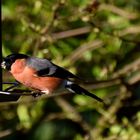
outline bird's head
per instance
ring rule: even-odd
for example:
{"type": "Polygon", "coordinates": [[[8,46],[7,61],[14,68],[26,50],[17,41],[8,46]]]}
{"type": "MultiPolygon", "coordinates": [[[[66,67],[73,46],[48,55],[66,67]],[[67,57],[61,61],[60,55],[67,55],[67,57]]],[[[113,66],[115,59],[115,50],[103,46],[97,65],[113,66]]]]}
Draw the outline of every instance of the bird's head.
{"type": "Polygon", "coordinates": [[[10,70],[11,69],[11,65],[18,59],[26,59],[29,57],[27,55],[23,54],[12,54],[8,55],[8,56],[4,58],[3,62],[1,63],[1,67],[4,69],[10,70]]]}

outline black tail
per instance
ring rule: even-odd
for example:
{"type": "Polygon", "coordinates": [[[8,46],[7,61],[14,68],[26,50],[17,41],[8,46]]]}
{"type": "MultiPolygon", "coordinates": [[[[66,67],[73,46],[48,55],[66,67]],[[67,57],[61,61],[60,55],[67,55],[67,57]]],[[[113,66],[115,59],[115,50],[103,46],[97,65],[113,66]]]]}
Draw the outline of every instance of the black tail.
{"type": "Polygon", "coordinates": [[[71,82],[67,82],[66,88],[70,91],[74,93],[81,94],[83,94],[91,97],[95,99],[100,102],[101,102],[105,103],[104,102],[102,99],[91,93],[86,90],[78,85],[71,82]]]}

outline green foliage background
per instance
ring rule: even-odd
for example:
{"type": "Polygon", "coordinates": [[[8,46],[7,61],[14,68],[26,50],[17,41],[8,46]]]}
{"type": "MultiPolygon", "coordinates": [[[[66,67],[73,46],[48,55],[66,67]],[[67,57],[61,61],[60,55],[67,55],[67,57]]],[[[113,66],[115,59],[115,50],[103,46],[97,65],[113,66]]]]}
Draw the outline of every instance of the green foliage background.
{"type": "MultiPolygon", "coordinates": [[[[112,140],[116,139],[125,140],[136,140],[140,139],[140,52],[140,4],[139,0],[116,1],[110,0],[102,0],[98,1],[94,0],[2,0],[2,52],[4,57],[12,53],[23,53],[36,56],[42,58],[46,58],[50,59],[55,63],[66,68],[80,77],[90,82],[82,86],[104,99],[107,105],[105,106],[86,96],[70,94],[51,98],[41,98],[36,99],[24,97],[15,103],[0,103],[0,139],[6,140],[19,139],[48,140],[112,140]]],[[[14,81],[13,77],[7,72],[3,71],[3,81],[14,81]]]]}

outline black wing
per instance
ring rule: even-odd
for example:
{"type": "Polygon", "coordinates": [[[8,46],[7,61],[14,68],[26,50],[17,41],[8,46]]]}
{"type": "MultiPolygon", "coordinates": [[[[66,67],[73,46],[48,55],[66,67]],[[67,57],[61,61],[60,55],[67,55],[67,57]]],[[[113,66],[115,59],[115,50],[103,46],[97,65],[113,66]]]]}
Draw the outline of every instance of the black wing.
{"type": "Polygon", "coordinates": [[[27,65],[30,67],[34,68],[37,72],[36,71],[37,76],[46,77],[50,76],[51,77],[55,77],[63,79],[74,78],[81,80],[80,79],[80,78],[68,71],[61,67],[54,64],[47,59],[43,59],[31,57],[27,59],[27,65]]]}

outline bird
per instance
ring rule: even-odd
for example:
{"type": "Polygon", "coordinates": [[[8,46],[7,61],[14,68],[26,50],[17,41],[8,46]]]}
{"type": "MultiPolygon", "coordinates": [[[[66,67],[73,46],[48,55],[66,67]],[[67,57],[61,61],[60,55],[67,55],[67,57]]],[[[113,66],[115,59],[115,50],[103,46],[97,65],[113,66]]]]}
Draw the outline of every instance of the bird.
{"type": "Polygon", "coordinates": [[[82,79],[67,70],[55,64],[49,60],[45,58],[39,58],[31,56],[24,54],[18,53],[14,53],[16,54],[11,54],[5,57],[2,62],[1,65],[2,68],[7,70],[10,72],[17,82],[22,84],[27,87],[40,92],[43,94],[53,94],[58,92],[62,90],[67,90],[70,92],[82,95],[86,95],[91,97],[95,99],[100,102],[104,103],[103,99],[100,98],[94,94],[93,94],[76,83],[75,81],[71,80],[72,78],[81,80],[82,79]]]}

